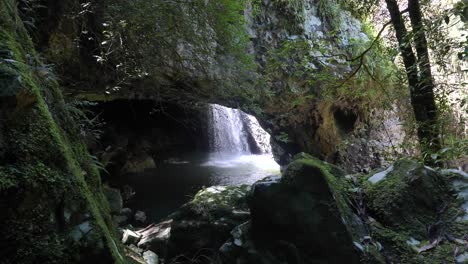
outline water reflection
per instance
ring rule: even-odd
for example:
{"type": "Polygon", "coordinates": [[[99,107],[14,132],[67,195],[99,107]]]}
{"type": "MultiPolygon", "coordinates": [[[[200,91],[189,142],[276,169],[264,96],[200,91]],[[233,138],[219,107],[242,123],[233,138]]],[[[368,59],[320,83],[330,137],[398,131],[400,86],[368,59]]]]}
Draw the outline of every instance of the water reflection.
{"type": "Polygon", "coordinates": [[[251,184],[270,175],[276,175],[280,173],[279,165],[274,161],[271,155],[242,155],[238,156],[201,153],[193,153],[177,158],[169,159],[159,165],[154,169],[147,170],[142,173],[128,174],[123,178],[124,184],[128,184],[135,189],[136,195],[130,203],[131,208],[145,211],[151,221],[158,221],[174,211],[182,205],[190,200],[197,191],[204,187],[215,185],[230,185],[251,184]]]}

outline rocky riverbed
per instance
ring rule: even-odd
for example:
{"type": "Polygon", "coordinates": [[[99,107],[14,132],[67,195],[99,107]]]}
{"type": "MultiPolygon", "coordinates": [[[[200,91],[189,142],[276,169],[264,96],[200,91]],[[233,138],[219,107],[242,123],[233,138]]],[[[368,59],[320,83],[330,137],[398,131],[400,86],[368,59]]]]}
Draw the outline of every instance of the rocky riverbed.
{"type": "Polygon", "coordinates": [[[203,189],[188,203],[159,223],[153,223],[144,228],[122,227],[123,242],[129,254],[137,260],[151,264],[158,263],[460,263],[466,263],[468,241],[467,233],[466,209],[468,185],[468,178],[465,172],[457,170],[435,170],[410,160],[399,160],[388,169],[373,172],[367,175],[347,175],[339,168],[311,157],[306,154],[299,154],[281,176],[268,177],[250,186],[214,186],[203,189]],[[377,181],[373,180],[380,174],[386,174],[377,181]]]}

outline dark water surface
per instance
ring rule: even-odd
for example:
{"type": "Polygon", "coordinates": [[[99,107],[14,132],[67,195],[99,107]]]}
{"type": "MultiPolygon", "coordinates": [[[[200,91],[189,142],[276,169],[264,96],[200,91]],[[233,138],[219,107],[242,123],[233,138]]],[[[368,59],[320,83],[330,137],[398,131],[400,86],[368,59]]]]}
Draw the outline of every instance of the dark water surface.
{"type": "Polygon", "coordinates": [[[147,170],[143,173],[125,175],[122,182],[131,186],[135,189],[136,194],[129,203],[129,206],[135,209],[144,211],[147,215],[150,221],[158,221],[165,217],[176,210],[182,205],[190,200],[201,188],[216,185],[230,185],[251,184],[267,176],[279,174],[279,166],[276,164],[271,156],[265,155],[222,156],[214,154],[202,153],[192,153],[176,159],[170,159],[158,165],[156,169],[147,170]]]}

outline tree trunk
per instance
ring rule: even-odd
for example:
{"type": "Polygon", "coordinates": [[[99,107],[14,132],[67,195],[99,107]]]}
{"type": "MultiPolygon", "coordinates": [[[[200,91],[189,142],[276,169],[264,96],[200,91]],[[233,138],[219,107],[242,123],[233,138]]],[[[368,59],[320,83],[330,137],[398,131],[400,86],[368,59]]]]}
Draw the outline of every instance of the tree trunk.
{"type": "Polygon", "coordinates": [[[418,137],[423,140],[423,144],[427,145],[428,151],[435,152],[440,149],[439,135],[437,117],[437,107],[435,102],[434,87],[428,50],[426,37],[424,32],[424,28],[422,22],[422,17],[419,0],[409,0],[408,7],[409,14],[414,34],[414,41],[418,59],[419,81],[414,91],[415,102],[414,105],[416,119],[418,122],[418,137]]]}
{"type": "Polygon", "coordinates": [[[422,23],[422,17],[419,4],[419,0],[409,0],[409,9],[412,26],[415,34],[414,43],[418,55],[417,60],[412,48],[411,41],[409,36],[396,0],[385,0],[397,38],[402,56],[408,80],[410,90],[411,102],[417,125],[417,132],[418,136],[426,162],[430,162],[427,154],[436,152],[440,147],[437,125],[437,111],[434,94],[434,86],[432,78],[430,61],[427,46],[427,42],[424,33],[424,29],[422,23]]]}

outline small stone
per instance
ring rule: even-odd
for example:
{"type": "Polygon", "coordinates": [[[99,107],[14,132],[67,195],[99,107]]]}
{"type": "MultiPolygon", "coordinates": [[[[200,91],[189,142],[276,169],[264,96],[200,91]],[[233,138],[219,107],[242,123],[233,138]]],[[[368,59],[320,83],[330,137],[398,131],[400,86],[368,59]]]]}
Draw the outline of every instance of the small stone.
{"type": "Polygon", "coordinates": [[[149,250],[143,253],[143,257],[147,264],[157,264],[159,263],[159,259],[157,255],[153,252],[149,250]]]}
{"type": "Polygon", "coordinates": [[[141,211],[137,211],[135,214],[134,219],[139,222],[145,223],[147,219],[147,217],[145,213],[146,212],[141,211]]]}

